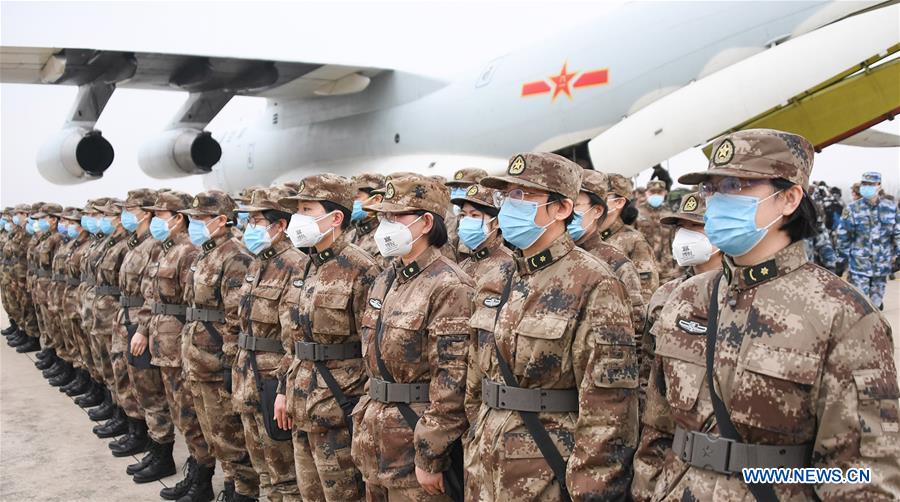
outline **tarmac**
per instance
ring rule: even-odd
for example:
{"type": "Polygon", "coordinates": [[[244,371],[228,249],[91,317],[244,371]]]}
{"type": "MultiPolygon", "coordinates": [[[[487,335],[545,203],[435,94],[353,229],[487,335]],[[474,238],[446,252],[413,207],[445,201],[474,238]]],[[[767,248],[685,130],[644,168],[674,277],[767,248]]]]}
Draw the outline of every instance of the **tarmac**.
{"type": "MultiPolygon", "coordinates": [[[[73,404],[73,400],[49,385],[34,366],[34,353],[18,354],[4,343],[0,343],[0,501],[120,501],[161,500],[157,494],[162,487],[175,485],[183,476],[181,469],[176,475],[148,484],[136,485],[124,471],[128,464],[138,461],[138,457],[114,458],[106,447],[109,440],[100,440],[90,430],[96,423],[87,418],[86,411],[73,404]]],[[[900,281],[895,280],[888,283],[884,312],[896,334],[900,328],[900,281]]],[[[183,437],[176,437],[175,460],[180,468],[188,457],[183,437]]],[[[224,480],[221,470],[217,469],[213,485],[217,493],[222,490],[224,480]]],[[[0,312],[0,327],[9,326],[5,312],[0,312]]],[[[895,362],[900,350],[900,337],[895,337],[895,362]]]]}

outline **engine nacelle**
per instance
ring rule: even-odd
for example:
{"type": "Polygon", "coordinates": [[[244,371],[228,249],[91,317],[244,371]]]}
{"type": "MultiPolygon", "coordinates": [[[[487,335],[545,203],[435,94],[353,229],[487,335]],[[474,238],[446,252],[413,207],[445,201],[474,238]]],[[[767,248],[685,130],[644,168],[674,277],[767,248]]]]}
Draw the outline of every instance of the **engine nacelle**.
{"type": "Polygon", "coordinates": [[[102,135],[100,131],[81,127],[70,127],[62,130],[51,138],[39,149],[36,160],[38,171],[44,178],[53,183],[66,185],[81,183],[100,178],[113,161],[114,157],[114,151],[111,145],[102,135]]]}
{"type": "Polygon", "coordinates": [[[222,153],[221,145],[208,132],[190,128],[170,129],[140,147],[138,155],[138,163],[142,171],[151,177],[159,179],[182,177],[189,175],[209,173],[214,165],[220,160],[222,153]]]}

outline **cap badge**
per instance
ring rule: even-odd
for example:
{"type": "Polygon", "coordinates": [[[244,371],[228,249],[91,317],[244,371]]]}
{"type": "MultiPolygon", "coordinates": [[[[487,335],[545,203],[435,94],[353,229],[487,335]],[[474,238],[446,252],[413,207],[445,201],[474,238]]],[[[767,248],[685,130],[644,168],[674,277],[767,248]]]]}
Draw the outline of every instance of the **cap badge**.
{"type": "Polygon", "coordinates": [[[714,154],[713,163],[718,166],[726,164],[732,160],[734,153],[734,146],[730,139],[725,139],[719,146],[714,154]]]}
{"type": "Polygon", "coordinates": [[[691,196],[686,197],[684,202],[682,206],[682,212],[692,212],[696,210],[698,206],[698,201],[694,195],[689,195],[691,196]]]}
{"type": "Polygon", "coordinates": [[[477,195],[479,190],[477,185],[472,185],[467,189],[466,194],[469,197],[477,195]]]}
{"type": "Polygon", "coordinates": [[[508,174],[513,175],[518,175],[522,173],[525,169],[526,165],[524,157],[521,155],[517,155],[512,161],[509,166],[508,170],[508,174]]]}
{"type": "Polygon", "coordinates": [[[464,173],[461,171],[457,171],[454,176],[454,179],[457,180],[462,180],[464,177],[464,173]]]}
{"type": "Polygon", "coordinates": [[[385,199],[393,199],[395,195],[395,189],[392,183],[388,182],[386,186],[385,195],[385,199]]]}
{"type": "Polygon", "coordinates": [[[305,181],[303,181],[301,180],[298,187],[298,193],[302,193],[304,191],[305,187],[305,181]]]}
{"type": "Polygon", "coordinates": [[[195,197],[192,202],[192,206],[193,208],[197,208],[200,204],[200,202],[199,197],[195,197]]]}

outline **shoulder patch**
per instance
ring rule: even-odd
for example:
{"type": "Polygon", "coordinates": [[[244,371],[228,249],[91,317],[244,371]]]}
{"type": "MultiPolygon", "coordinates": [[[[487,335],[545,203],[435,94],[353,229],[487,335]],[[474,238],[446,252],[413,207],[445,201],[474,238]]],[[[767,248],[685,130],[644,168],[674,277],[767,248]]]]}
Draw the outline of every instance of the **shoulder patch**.
{"type": "Polygon", "coordinates": [[[679,327],[684,331],[693,334],[705,334],[707,331],[707,326],[703,325],[696,321],[692,320],[683,319],[679,319],[677,322],[679,327]]]}

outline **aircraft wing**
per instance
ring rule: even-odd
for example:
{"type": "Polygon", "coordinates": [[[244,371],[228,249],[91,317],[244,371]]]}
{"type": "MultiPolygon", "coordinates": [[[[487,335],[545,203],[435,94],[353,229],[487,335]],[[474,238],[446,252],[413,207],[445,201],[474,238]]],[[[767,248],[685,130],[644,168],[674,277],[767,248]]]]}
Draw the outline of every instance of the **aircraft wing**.
{"type": "Polygon", "coordinates": [[[842,145],[876,148],[895,147],[900,147],[900,136],[887,132],[872,129],[868,129],[845,139],[840,142],[842,145]]]}
{"type": "Polygon", "coordinates": [[[0,83],[83,85],[98,82],[125,88],[186,91],[192,93],[214,91],[237,95],[298,98],[349,94],[364,91],[373,76],[387,70],[368,67],[336,65],[307,62],[292,62],[192,55],[70,48],[19,47],[1,46],[0,51],[0,83]]]}

